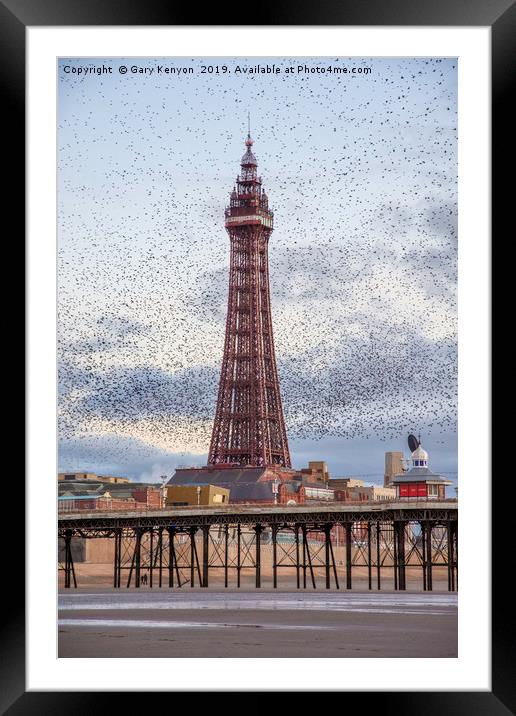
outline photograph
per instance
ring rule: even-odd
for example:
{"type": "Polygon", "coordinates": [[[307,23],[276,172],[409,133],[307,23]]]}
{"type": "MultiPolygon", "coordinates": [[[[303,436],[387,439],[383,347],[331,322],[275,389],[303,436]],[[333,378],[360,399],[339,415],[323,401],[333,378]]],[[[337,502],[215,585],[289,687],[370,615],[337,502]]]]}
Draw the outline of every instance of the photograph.
{"type": "Polygon", "coordinates": [[[58,444],[57,503],[58,657],[373,658],[458,658],[458,257],[458,57],[286,56],[58,57],[57,62],[57,314],[58,444]]]}

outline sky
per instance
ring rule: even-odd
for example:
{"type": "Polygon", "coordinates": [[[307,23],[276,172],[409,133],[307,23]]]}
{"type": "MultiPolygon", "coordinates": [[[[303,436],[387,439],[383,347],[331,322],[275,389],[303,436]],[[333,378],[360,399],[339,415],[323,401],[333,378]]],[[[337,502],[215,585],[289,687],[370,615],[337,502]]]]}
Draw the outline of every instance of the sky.
{"type": "Polygon", "coordinates": [[[455,479],[457,466],[457,64],[455,59],[309,58],[252,58],[60,59],[58,70],[58,285],[59,469],[126,475],[139,480],[157,480],[179,465],[205,465],[213,421],[224,338],[230,244],[224,228],[224,212],[238,172],[250,115],[253,149],[276,221],[269,248],[273,329],[283,405],[293,466],[304,468],[309,460],[326,459],[333,476],[356,475],[372,483],[382,481],[385,450],[407,450],[408,433],[420,434],[432,469],[455,479]],[[250,72],[258,66],[279,68],[279,72],[250,72]]]}

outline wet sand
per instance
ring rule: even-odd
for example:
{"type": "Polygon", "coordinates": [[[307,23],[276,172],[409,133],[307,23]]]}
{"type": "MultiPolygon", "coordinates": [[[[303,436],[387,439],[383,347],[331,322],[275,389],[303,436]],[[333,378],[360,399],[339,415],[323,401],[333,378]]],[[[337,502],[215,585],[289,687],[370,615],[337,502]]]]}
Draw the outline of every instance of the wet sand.
{"type": "Polygon", "coordinates": [[[164,657],[173,658],[196,657],[354,657],[457,657],[457,597],[455,593],[346,592],[308,593],[263,590],[259,594],[232,590],[203,590],[190,588],[188,593],[173,591],[126,590],[122,593],[111,589],[83,590],[79,592],[61,591],[59,599],[59,657],[164,657]]]}

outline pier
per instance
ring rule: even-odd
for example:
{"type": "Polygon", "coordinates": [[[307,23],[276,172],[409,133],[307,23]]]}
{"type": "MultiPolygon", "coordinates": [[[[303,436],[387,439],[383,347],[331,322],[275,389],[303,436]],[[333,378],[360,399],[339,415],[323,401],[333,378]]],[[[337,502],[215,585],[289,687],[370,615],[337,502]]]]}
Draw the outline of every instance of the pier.
{"type": "Polygon", "coordinates": [[[353,589],[354,573],[360,568],[369,589],[392,588],[405,591],[407,569],[418,576],[420,590],[432,590],[434,569],[446,570],[448,591],[457,590],[458,576],[457,538],[458,532],[457,502],[453,500],[432,500],[353,504],[339,503],[306,506],[240,506],[180,508],[153,511],[69,513],[61,514],[58,520],[58,535],[61,543],[59,568],[64,571],[64,588],[78,587],[73,557],[73,540],[106,538],[113,539],[113,586],[117,588],[146,586],[159,588],[210,587],[210,576],[217,572],[225,587],[242,587],[242,572],[252,572],[254,588],[263,587],[262,568],[264,549],[271,557],[272,588],[278,588],[287,569],[297,588],[353,589]],[[336,559],[336,551],[343,554],[343,559],[336,559]]]}

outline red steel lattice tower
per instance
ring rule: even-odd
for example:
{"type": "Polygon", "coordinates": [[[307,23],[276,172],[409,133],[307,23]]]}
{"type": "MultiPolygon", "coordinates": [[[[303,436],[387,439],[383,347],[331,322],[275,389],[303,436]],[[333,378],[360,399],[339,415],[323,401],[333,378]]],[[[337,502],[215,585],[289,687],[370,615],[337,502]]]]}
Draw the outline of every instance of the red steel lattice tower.
{"type": "Polygon", "coordinates": [[[245,142],[246,150],[241,162],[241,170],[230,198],[230,204],[225,213],[225,226],[230,238],[231,247],[228,304],[224,351],[215,419],[207,464],[212,465],[233,463],[245,466],[269,466],[276,465],[290,468],[291,464],[281,400],[274,348],[270,299],[268,257],[268,241],[273,229],[273,213],[268,206],[268,200],[257,172],[257,162],[252,150],[253,141],[249,133],[245,142]]]}

